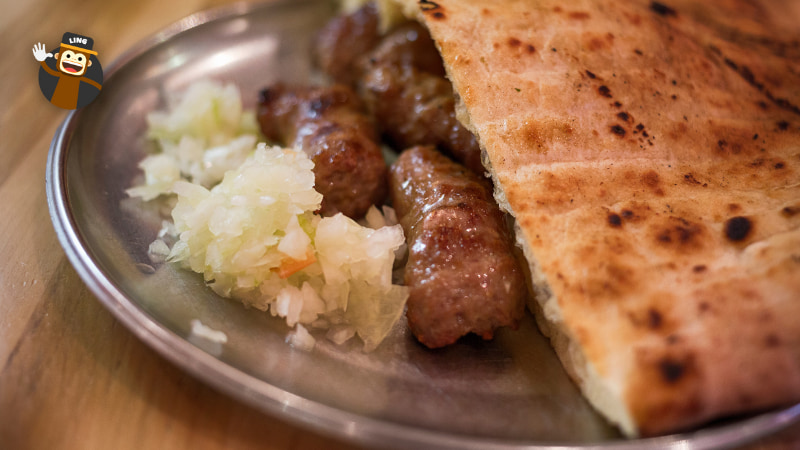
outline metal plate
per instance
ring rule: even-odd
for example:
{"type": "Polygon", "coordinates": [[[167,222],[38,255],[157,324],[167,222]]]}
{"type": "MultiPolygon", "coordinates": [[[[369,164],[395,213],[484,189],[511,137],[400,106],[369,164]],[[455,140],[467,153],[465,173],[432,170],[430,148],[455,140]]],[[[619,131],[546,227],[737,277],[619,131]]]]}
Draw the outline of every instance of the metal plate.
{"type": "Polygon", "coordinates": [[[53,223],[66,254],[86,284],[112,313],[150,347],[203,381],[265,411],[318,431],[368,445],[464,449],[541,448],[551,446],[703,449],[740,444],[776,430],[800,417],[800,406],[716,425],[689,434],[634,441],[625,440],[589,406],[566,375],[548,343],[529,316],[517,332],[502,331],[493,342],[466,339],[449,348],[430,352],[417,344],[402,322],[375,352],[364,355],[355,344],[338,347],[321,338],[312,353],[296,350],[284,342],[288,329],[281,320],[215,296],[196,274],[184,272],[169,265],[152,266],[145,252],[161,225],[159,208],[126,198],[124,191],[139,174],[136,163],[145,156],[149,143],[144,138],[146,113],[164,106],[165,92],[181,89],[203,77],[239,84],[247,107],[254,107],[259,89],[277,80],[301,83],[310,81],[309,45],[314,32],[334,13],[330,5],[322,2],[288,2],[237,6],[190,16],[133,49],[108,68],[102,94],[94,103],[69,115],[53,139],[47,166],[47,196],[53,223]],[[227,334],[228,343],[210,347],[190,339],[190,322],[193,318],[227,334]]]}

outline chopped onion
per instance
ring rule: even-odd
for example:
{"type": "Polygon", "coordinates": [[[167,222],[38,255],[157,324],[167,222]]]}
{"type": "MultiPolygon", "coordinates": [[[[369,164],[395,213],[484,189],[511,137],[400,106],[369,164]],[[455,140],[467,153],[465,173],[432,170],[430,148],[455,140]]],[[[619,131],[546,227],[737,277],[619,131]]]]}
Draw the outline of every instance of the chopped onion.
{"type": "Polygon", "coordinates": [[[306,351],[311,351],[314,347],[316,343],[316,339],[308,332],[306,328],[299,324],[298,324],[293,332],[290,332],[287,338],[287,342],[294,347],[306,351]]]}
{"type": "Polygon", "coordinates": [[[209,287],[222,296],[237,299],[248,305],[284,319],[294,330],[288,341],[299,348],[313,348],[315,340],[304,326],[329,329],[328,339],[340,344],[359,334],[367,351],[374,349],[384,338],[403,312],[409,289],[391,283],[394,261],[405,254],[405,240],[393,209],[371,207],[363,226],[342,215],[323,218],[312,213],[319,209],[322,197],[314,188],[313,162],[301,151],[257,144],[258,129],[254,113],[243,109],[237,86],[201,81],[168,100],[169,110],[148,115],[148,136],[157,141],[160,152],[145,158],[139,165],[144,172],[144,184],[128,189],[127,194],[148,201],[166,193],[178,198],[172,211],[173,223],[166,222],[148,251],[154,260],[171,262],[203,275],[209,287]]]}
{"type": "Polygon", "coordinates": [[[138,164],[144,173],[144,184],[127,189],[127,194],[132,197],[140,197],[146,201],[171,192],[174,182],[183,179],[209,188],[222,179],[224,172],[238,168],[254,150],[259,134],[254,112],[243,110],[239,90],[234,84],[223,85],[212,81],[202,81],[192,85],[182,95],[169,99],[170,110],[155,112],[148,115],[148,136],[157,141],[160,153],[148,156],[138,164]]]}
{"type": "MultiPolygon", "coordinates": [[[[398,224],[375,229],[364,227],[343,215],[322,218],[311,213],[319,208],[322,196],[314,190],[313,164],[303,152],[260,144],[253,156],[237,169],[226,173],[221,183],[210,190],[185,182],[176,182],[173,191],[179,198],[172,214],[179,238],[167,259],[204,275],[213,290],[223,296],[236,298],[247,304],[284,318],[289,326],[309,325],[324,317],[331,323],[348,323],[363,340],[367,351],[374,349],[383,339],[402,313],[408,293],[407,288],[393,285],[391,276],[396,250],[404,244],[403,230],[398,224]]],[[[385,223],[385,218],[374,216],[375,223],[385,223]]]]}

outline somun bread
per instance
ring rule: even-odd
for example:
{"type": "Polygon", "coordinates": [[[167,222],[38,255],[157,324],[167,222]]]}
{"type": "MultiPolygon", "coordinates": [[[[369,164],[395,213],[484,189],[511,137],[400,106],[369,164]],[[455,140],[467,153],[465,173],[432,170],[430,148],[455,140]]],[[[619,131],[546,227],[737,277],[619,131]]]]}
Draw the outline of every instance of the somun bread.
{"type": "Polygon", "coordinates": [[[626,1],[438,0],[406,5],[431,30],[460,101],[460,117],[480,139],[486,165],[495,182],[497,201],[516,218],[518,240],[530,263],[537,299],[530,305],[566,367],[592,403],[628,435],[654,435],[686,429],[720,417],[800,402],[800,28],[800,6],[793,1],[626,1]]]}

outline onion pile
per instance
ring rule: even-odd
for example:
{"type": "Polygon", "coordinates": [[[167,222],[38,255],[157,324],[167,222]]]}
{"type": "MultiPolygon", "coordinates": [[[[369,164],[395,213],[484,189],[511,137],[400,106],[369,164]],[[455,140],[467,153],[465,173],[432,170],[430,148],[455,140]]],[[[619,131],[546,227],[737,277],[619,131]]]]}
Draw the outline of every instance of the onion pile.
{"type": "Polygon", "coordinates": [[[329,339],[340,344],[357,334],[364,343],[364,351],[371,351],[382,341],[402,314],[408,294],[408,288],[392,283],[392,268],[405,243],[403,233],[390,208],[384,208],[385,215],[373,207],[366,217],[366,227],[341,214],[324,218],[313,213],[319,209],[322,197],[314,188],[313,162],[302,151],[259,144],[253,151],[244,140],[255,138],[246,125],[251,113],[241,110],[238,90],[203,81],[189,88],[171,112],[151,114],[149,135],[159,140],[163,152],[147,157],[141,165],[145,172],[145,184],[127,190],[129,195],[147,200],[166,195],[176,198],[172,214],[173,222],[166,225],[164,234],[171,235],[175,242],[170,249],[162,236],[151,245],[151,251],[165,256],[167,261],[202,274],[207,285],[220,296],[239,300],[245,304],[283,318],[293,330],[289,342],[302,348],[313,348],[315,339],[308,329],[324,329],[329,339]],[[191,146],[191,152],[180,151],[191,146]]]}

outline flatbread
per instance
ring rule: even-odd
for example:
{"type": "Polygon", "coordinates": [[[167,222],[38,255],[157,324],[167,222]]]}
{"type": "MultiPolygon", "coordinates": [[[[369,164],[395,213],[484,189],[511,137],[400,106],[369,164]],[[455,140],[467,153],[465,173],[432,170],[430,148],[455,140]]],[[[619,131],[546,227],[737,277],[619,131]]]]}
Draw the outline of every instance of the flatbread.
{"type": "Polygon", "coordinates": [[[460,117],[479,138],[496,188],[496,200],[516,218],[518,239],[528,258],[537,295],[531,306],[569,373],[594,405],[629,436],[662,434],[687,429],[720,417],[800,402],[800,27],[800,3],[787,1],[612,1],[437,0],[420,2],[416,10],[436,40],[461,103],[460,117]]]}

